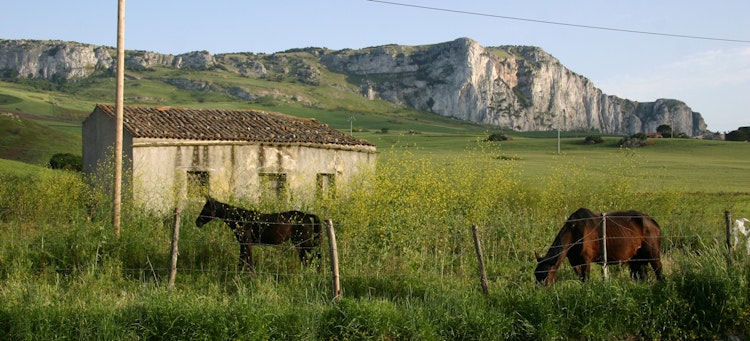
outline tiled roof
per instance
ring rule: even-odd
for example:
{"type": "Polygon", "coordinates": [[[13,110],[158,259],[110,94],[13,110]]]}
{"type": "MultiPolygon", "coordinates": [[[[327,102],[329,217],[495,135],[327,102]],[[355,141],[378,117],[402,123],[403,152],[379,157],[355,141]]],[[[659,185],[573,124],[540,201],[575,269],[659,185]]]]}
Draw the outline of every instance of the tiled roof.
{"type": "MultiPolygon", "coordinates": [[[[374,146],[366,140],[358,139],[330,127],[313,119],[301,118],[279,113],[266,112],[252,109],[202,109],[175,107],[123,106],[123,127],[135,138],[154,138],[200,140],[239,141],[279,143],[298,143],[331,144],[357,146],[374,146]]],[[[97,104],[95,109],[115,118],[115,105],[97,104]]]]}

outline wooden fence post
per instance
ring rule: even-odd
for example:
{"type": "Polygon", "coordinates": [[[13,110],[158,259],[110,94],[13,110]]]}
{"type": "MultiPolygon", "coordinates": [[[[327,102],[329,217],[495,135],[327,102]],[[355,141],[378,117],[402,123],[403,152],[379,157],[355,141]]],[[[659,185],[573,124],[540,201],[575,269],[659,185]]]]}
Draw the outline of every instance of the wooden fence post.
{"type": "Polygon", "coordinates": [[[336,301],[340,300],[341,296],[341,292],[339,272],[339,266],[337,246],[332,220],[328,218],[325,222],[327,229],[330,250],[331,264],[332,286],[332,291],[333,299],[336,301]]]}
{"type": "Polygon", "coordinates": [[[168,284],[168,289],[173,289],[177,270],[178,247],[179,239],[180,222],[181,212],[180,208],[175,208],[174,213],[174,218],[173,235],[171,247],[171,263],[168,284]]]}
{"type": "Polygon", "coordinates": [[[607,240],[606,213],[602,213],[602,241],[601,241],[603,264],[602,263],[603,269],[603,278],[608,281],[609,277],[607,263],[608,259],[607,254],[607,240]]]}
{"type": "Polygon", "coordinates": [[[729,211],[725,211],[725,225],[727,252],[727,264],[730,265],[732,264],[733,249],[731,237],[732,233],[731,218],[731,214],[729,211]]]}
{"type": "Polygon", "coordinates": [[[478,258],[478,268],[480,275],[480,281],[484,295],[489,295],[488,283],[481,245],[481,242],[478,233],[478,228],[476,225],[472,225],[472,230],[477,258],[478,258]]]}

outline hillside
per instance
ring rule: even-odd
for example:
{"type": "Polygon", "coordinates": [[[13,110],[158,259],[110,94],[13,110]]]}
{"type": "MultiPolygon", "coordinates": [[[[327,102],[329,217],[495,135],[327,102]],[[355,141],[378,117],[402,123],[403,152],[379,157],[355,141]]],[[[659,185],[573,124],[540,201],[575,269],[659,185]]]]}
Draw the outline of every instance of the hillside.
{"type": "MultiPolygon", "coordinates": [[[[483,47],[468,37],[449,42],[422,46],[389,45],[356,50],[346,49],[337,51],[320,48],[304,48],[269,54],[245,52],[213,55],[204,50],[177,55],[143,51],[126,52],[127,83],[126,96],[130,103],[173,105],[215,105],[226,102],[242,105],[258,105],[338,111],[373,114],[412,110],[520,131],[543,131],[557,129],[572,131],[598,131],[608,134],[629,134],[654,131],[661,124],[669,123],[675,130],[698,136],[707,130],[701,115],[679,100],[660,99],[653,102],[637,102],[602,93],[591,81],[564,67],[561,62],[538,47],[524,46],[483,47]]],[[[4,80],[74,95],[79,99],[99,102],[112,97],[114,52],[112,48],[70,42],[0,40],[0,75],[4,80]]]]}
{"type": "Polygon", "coordinates": [[[81,144],[80,129],[76,132],[65,131],[69,128],[64,122],[37,117],[32,119],[9,113],[1,113],[0,118],[0,158],[4,159],[21,161],[29,164],[40,165],[46,165],[53,154],[60,153],[69,153],[77,155],[81,155],[81,144]],[[38,122],[47,122],[43,124],[38,122]]]}

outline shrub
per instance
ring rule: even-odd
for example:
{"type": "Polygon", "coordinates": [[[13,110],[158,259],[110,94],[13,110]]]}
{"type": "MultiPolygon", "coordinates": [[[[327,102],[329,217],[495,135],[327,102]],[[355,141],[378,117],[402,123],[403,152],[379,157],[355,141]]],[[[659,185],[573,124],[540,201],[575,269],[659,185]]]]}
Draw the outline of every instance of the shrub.
{"type": "Polygon", "coordinates": [[[669,125],[663,124],[658,127],[657,126],[656,132],[660,134],[662,137],[667,138],[671,138],[673,134],[673,130],[671,126],[669,125]]]}
{"type": "Polygon", "coordinates": [[[648,137],[643,133],[638,133],[628,137],[624,137],[619,143],[621,147],[630,148],[637,148],[652,145],[648,139],[648,137]]]}
{"type": "Polygon", "coordinates": [[[750,127],[744,127],[737,130],[727,133],[725,139],[728,141],[746,141],[750,140],[750,127]]]}
{"type": "Polygon", "coordinates": [[[493,133],[488,137],[486,141],[508,141],[512,139],[508,136],[504,134],[500,133],[493,133]]]}
{"type": "Polygon", "coordinates": [[[603,138],[600,136],[593,135],[585,137],[584,142],[584,144],[599,144],[604,142],[603,138]]]}
{"type": "Polygon", "coordinates": [[[75,155],[68,153],[57,153],[52,156],[49,162],[49,168],[54,169],[60,169],[76,171],[82,171],[82,157],[79,155],[75,155]]]}

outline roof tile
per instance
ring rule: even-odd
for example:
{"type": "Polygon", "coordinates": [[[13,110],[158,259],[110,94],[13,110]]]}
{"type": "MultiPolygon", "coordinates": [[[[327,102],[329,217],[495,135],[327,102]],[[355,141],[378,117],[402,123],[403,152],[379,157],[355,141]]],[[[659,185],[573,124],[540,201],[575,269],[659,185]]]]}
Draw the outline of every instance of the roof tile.
{"type": "MultiPolygon", "coordinates": [[[[156,138],[233,141],[284,143],[303,143],[374,146],[368,141],[356,138],[332,128],[313,119],[301,118],[279,113],[268,112],[251,109],[201,109],[177,107],[164,107],[136,106],[123,106],[123,126],[133,137],[144,138],[156,138]]],[[[97,104],[95,109],[115,118],[115,105],[97,104]]]]}

